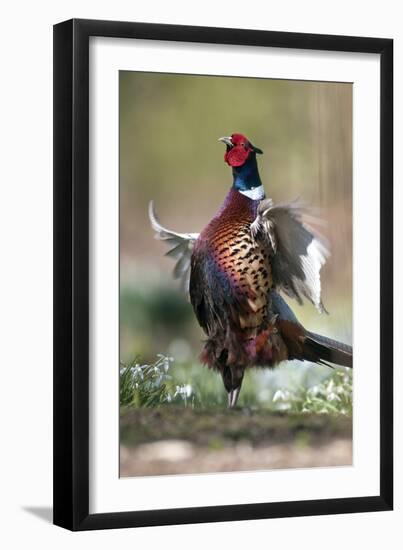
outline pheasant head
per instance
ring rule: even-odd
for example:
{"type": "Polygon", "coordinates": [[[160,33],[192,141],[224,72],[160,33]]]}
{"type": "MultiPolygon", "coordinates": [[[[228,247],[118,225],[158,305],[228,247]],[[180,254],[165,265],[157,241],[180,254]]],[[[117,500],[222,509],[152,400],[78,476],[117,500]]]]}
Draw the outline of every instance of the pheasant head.
{"type": "Polygon", "coordinates": [[[226,152],[223,158],[227,164],[232,167],[233,179],[233,188],[245,195],[254,200],[261,200],[264,196],[264,192],[257,165],[256,154],[263,154],[262,150],[256,147],[243,134],[235,133],[228,137],[222,137],[218,140],[226,145],[226,152]]]}
{"type": "Polygon", "coordinates": [[[226,144],[227,148],[224,159],[227,164],[233,167],[239,167],[243,165],[248,161],[250,157],[257,153],[262,154],[262,150],[256,147],[242,134],[238,133],[234,133],[229,137],[222,137],[218,140],[226,144]]]}

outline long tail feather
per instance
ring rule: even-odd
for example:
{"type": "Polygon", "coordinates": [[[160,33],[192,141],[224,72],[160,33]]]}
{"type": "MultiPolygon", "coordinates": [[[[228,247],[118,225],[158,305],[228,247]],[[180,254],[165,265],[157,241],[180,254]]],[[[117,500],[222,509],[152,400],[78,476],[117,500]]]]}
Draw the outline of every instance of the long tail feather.
{"type": "Polygon", "coordinates": [[[318,334],[307,331],[304,346],[304,352],[306,352],[307,358],[309,361],[313,358],[318,362],[330,362],[338,365],[353,368],[353,356],[352,347],[348,345],[318,334]]]}
{"type": "Polygon", "coordinates": [[[273,311],[278,317],[278,325],[282,336],[286,344],[289,353],[289,357],[327,365],[331,363],[352,368],[352,358],[353,354],[352,347],[327,337],[307,331],[299,322],[292,310],[282,297],[276,292],[272,290],[272,303],[273,311]]]}

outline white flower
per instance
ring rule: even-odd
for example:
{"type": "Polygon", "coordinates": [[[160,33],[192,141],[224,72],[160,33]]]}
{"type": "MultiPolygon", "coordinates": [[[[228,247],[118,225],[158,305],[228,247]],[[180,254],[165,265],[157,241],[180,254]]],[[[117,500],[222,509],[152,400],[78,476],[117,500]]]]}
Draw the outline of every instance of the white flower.
{"type": "Polygon", "coordinates": [[[330,412],[324,408],[321,409],[317,411],[319,412],[317,413],[322,414],[327,414],[330,412]]]}
{"type": "Polygon", "coordinates": [[[289,410],[291,408],[291,404],[286,402],[282,402],[284,403],[280,403],[277,407],[278,410],[283,411],[289,410]]]}
{"type": "Polygon", "coordinates": [[[282,401],[286,401],[290,399],[290,392],[287,390],[282,390],[280,389],[276,391],[273,397],[273,402],[282,401]]]}
{"type": "Polygon", "coordinates": [[[192,388],[193,387],[189,384],[185,384],[181,386],[176,386],[175,392],[175,396],[180,395],[185,399],[191,396],[193,391],[192,388]]]}
{"type": "Polygon", "coordinates": [[[192,386],[190,384],[186,384],[184,387],[184,392],[188,398],[189,397],[190,397],[192,393],[192,386]]]}
{"type": "Polygon", "coordinates": [[[334,386],[334,380],[332,379],[331,378],[326,388],[326,391],[330,393],[331,392],[333,392],[334,386]]]}
{"type": "Polygon", "coordinates": [[[272,402],[277,402],[277,401],[285,399],[284,398],[284,394],[282,390],[277,390],[274,395],[272,400],[274,401],[272,402]]]}
{"type": "Polygon", "coordinates": [[[144,374],[142,369],[140,365],[136,365],[133,369],[133,376],[136,377],[140,378],[142,381],[144,378],[144,374]]]}
{"type": "Polygon", "coordinates": [[[341,401],[341,398],[334,392],[330,392],[327,397],[329,401],[341,401]]]}

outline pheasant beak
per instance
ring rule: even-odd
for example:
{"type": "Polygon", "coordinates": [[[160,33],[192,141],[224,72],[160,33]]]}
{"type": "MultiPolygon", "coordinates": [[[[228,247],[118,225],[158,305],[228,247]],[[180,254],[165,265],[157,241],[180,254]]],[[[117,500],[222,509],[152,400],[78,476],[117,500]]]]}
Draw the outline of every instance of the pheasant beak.
{"type": "Polygon", "coordinates": [[[229,147],[232,148],[234,146],[232,142],[231,137],[220,137],[218,140],[218,141],[223,143],[229,147]]]}

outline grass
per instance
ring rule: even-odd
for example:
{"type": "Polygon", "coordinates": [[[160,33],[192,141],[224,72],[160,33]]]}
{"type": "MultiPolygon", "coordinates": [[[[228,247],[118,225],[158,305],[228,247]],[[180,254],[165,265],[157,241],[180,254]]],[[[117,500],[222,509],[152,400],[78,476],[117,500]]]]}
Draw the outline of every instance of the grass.
{"type": "MultiPolygon", "coordinates": [[[[239,401],[239,406],[257,410],[279,411],[295,414],[316,413],[352,416],[352,371],[343,368],[331,369],[297,363],[288,367],[281,367],[274,371],[268,370],[251,370],[245,377],[239,401]],[[281,376],[286,371],[287,375],[281,376]]],[[[120,404],[124,409],[175,405],[195,409],[222,408],[226,406],[227,397],[219,374],[210,371],[200,365],[191,363],[176,363],[173,358],[160,354],[153,363],[145,364],[135,361],[128,365],[122,365],[120,371],[120,404]]]]}

